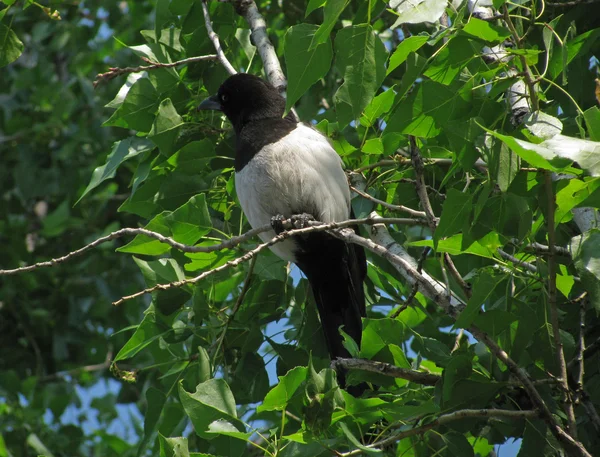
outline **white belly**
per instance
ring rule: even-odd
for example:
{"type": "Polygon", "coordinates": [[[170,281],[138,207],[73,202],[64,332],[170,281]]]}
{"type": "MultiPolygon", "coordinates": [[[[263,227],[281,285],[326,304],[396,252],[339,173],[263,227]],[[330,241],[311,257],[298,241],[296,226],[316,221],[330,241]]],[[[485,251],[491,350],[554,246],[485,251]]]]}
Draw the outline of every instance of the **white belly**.
{"type": "MultiPolygon", "coordinates": [[[[317,220],[324,222],[342,221],[349,218],[350,210],[350,192],[340,158],[323,135],[302,124],[298,124],[297,128],[276,143],[267,145],[258,152],[235,177],[237,194],[243,210],[250,224],[254,228],[270,224],[272,216],[281,215],[288,217],[294,214],[305,212],[312,214],[317,220]]],[[[271,247],[272,251],[284,260],[295,261],[293,251],[297,248],[292,240],[287,240],[271,247]]],[[[272,231],[261,233],[260,238],[264,241],[270,240],[276,234],[272,231]]]]}

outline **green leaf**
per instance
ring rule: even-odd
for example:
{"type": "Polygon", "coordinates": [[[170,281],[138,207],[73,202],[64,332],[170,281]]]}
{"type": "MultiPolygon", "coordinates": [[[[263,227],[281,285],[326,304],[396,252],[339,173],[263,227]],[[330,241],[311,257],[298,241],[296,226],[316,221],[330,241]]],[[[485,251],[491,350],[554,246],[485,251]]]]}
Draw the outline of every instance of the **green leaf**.
{"type": "Polygon", "coordinates": [[[356,448],[362,450],[364,454],[375,456],[382,456],[384,452],[380,449],[365,446],[354,436],[346,424],[340,421],[339,426],[352,445],[356,448]]]}
{"type": "MultiPolygon", "coordinates": [[[[320,44],[328,40],[339,16],[350,2],[349,0],[327,0],[325,4],[324,13],[324,20],[314,35],[309,48],[311,50],[315,48],[320,44]]],[[[308,6],[306,15],[308,15],[308,9],[312,7],[311,11],[317,8],[315,5],[319,2],[312,2],[308,6]]]]}
{"type": "Polygon", "coordinates": [[[325,4],[327,0],[310,0],[307,6],[305,16],[306,17],[312,12],[320,8],[325,4]]]}
{"type": "Polygon", "coordinates": [[[410,53],[418,50],[431,38],[427,35],[416,35],[407,38],[400,43],[390,57],[387,72],[386,74],[389,74],[405,61],[410,53]]]}
{"type": "MultiPolygon", "coordinates": [[[[203,236],[210,232],[212,225],[204,193],[193,197],[186,203],[174,211],[164,211],[152,219],[144,228],[172,238],[176,241],[188,245],[193,245],[203,236]]],[[[119,252],[124,252],[148,255],[160,255],[168,252],[172,247],[155,239],[142,235],[137,235],[130,243],[118,249],[119,252]]]]}
{"type": "Polygon", "coordinates": [[[211,379],[197,385],[195,393],[188,393],[183,387],[181,383],[179,385],[179,397],[186,413],[192,422],[196,432],[201,438],[210,439],[212,434],[209,430],[210,424],[220,419],[224,419],[233,425],[240,432],[245,432],[245,428],[241,422],[237,418],[236,403],[227,383],[224,379],[211,379]]]}
{"type": "Polygon", "coordinates": [[[398,17],[392,28],[393,29],[400,24],[419,24],[425,22],[434,23],[438,21],[444,12],[446,7],[446,2],[435,0],[415,0],[411,1],[397,0],[391,0],[389,4],[390,8],[394,9],[398,17]]]}
{"type": "Polygon", "coordinates": [[[448,122],[460,119],[466,112],[468,105],[461,95],[447,86],[433,81],[428,80],[418,84],[417,89],[399,104],[390,118],[384,132],[397,132],[414,135],[423,138],[431,138],[437,136],[448,122]]]}
{"type": "Polygon", "coordinates": [[[150,440],[157,429],[160,417],[167,398],[163,392],[151,386],[146,392],[146,400],[147,408],[144,419],[143,437],[140,441],[137,456],[143,455],[150,440]]]}
{"type": "Polygon", "coordinates": [[[600,109],[594,106],[590,108],[584,112],[584,118],[587,128],[587,130],[591,140],[596,141],[600,141],[600,109]]]}
{"type": "Polygon", "coordinates": [[[155,323],[155,313],[147,313],[142,321],[134,333],[127,342],[121,349],[115,357],[114,362],[119,362],[117,361],[128,359],[134,356],[147,346],[155,341],[164,333],[155,323]]]}
{"type": "Polygon", "coordinates": [[[488,133],[504,142],[509,148],[534,167],[550,170],[555,172],[560,171],[571,164],[572,160],[557,158],[555,153],[544,147],[540,144],[535,144],[509,136],[500,134],[484,128],[488,133]]]}
{"type": "Polygon", "coordinates": [[[279,410],[284,410],[300,386],[306,379],[307,371],[307,367],[295,367],[284,376],[278,376],[279,381],[266,395],[262,404],[257,407],[257,412],[279,410]]]}
{"type": "Polygon", "coordinates": [[[155,117],[155,113],[159,100],[159,96],[156,90],[150,81],[146,78],[140,78],[130,88],[121,104],[108,120],[103,123],[103,126],[113,126],[132,129],[142,132],[149,132],[152,126],[155,117]]]}
{"type": "Polygon", "coordinates": [[[336,67],[343,76],[344,82],[334,96],[338,120],[341,128],[353,120],[358,120],[366,107],[370,103],[385,77],[385,63],[387,56],[387,52],[383,44],[370,25],[349,26],[338,32],[335,40],[336,58],[336,67]]]}
{"type": "Polygon", "coordinates": [[[310,87],[327,74],[331,65],[333,54],[329,36],[316,46],[312,47],[311,44],[317,31],[317,26],[309,24],[300,24],[287,29],[284,40],[284,53],[287,70],[288,81],[286,107],[286,112],[290,110],[296,102],[310,87]]]}
{"type": "Polygon", "coordinates": [[[87,194],[99,185],[104,181],[113,177],[118,167],[124,162],[144,152],[152,150],[154,147],[148,140],[140,138],[131,137],[114,143],[111,153],[109,154],[107,164],[96,168],[92,174],[90,182],[83,193],[77,201],[76,204],[87,194]]]}
{"type": "MultiPolygon", "coordinates": [[[[190,455],[188,447],[188,442],[187,438],[183,437],[165,437],[161,434],[159,434],[160,452],[160,457],[189,457],[190,455]]],[[[201,457],[208,456],[206,453],[201,456],[196,454],[196,457],[201,457]]]]}
{"type": "Polygon", "coordinates": [[[0,23],[0,67],[3,67],[13,62],[19,58],[23,51],[24,45],[13,31],[12,29],[0,23]]]}
{"type": "Polygon", "coordinates": [[[491,44],[500,43],[502,42],[512,35],[511,33],[507,28],[499,26],[489,22],[473,17],[472,16],[464,27],[462,31],[467,34],[473,36],[491,44]]]}
{"type": "Polygon", "coordinates": [[[447,194],[447,197],[444,203],[439,223],[434,233],[434,246],[436,246],[440,239],[453,235],[462,229],[472,210],[472,197],[469,193],[464,193],[455,189],[450,189],[447,194]]]}
{"type": "Polygon", "coordinates": [[[390,344],[401,346],[406,337],[407,330],[403,322],[393,319],[386,318],[380,319],[365,318],[363,321],[363,331],[360,354],[361,358],[371,359],[384,348],[390,344]]]}
{"type": "Polygon", "coordinates": [[[365,109],[360,121],[363,126],[367,127],[371,127],[376,121],[379,118],[383,115],[388,113],[392,107],[396,95],[394,89],[395,85],[374,98],[365,109]]]}
{"type": "Polygon", "coordinates": [[[570,245],[574,263],[580,278],[580,282],[590,295],[590,302],[599,313],[600,311],[600,230],[594,229],[572,239],[570,245]]]}
{"type": "Polygon", "coordinates": [[[489,296],[493,293],[496,287],[504,278],[503,276],[491,276],[484,271],[478,278],[473,287],[473,292],[471,298],[468,300],[466,308],[462,311],[455,323],[455,326],[459,328],[468,328],[481,310],[482,305],[484,305],[489,296]]]}
{"type": "MultiPolygon", "coordinates": [[[[437,245],[436,252],[446,252],[452,255],[469,254],[494,260],[496,257],[497,248],[504,244],[500,242],[498,233],[494,232],[490,232],[489,234],[467,246],[463,246],[464,241],[463,234],[457,234],[446,239],[440,240],[437,245]]],[[[434,244],[433,240],[422,240],[408,243],[409,246],[425,247],[429,247],[433,248],[434,244]]]]}
{"type": "Polygon", "coordinates": [[[442,49],[428,67],[424,74],[432,80],[445,85],[450,85],[457,77],[466,65],[473,59],[478,58],[483,45],[479,45],[466,37],[457,36],[450,41],[447,46],[442,49]]]}
{"type": "Polygon", "coordinates": [[[171,99],[167,98],[160,103],[159,109],[151,129],[148,136],[159,148],[162,153],[168,156],[172,154],[175,140],[178,135],[180,127],[184,124],[183,120],[174,107],[171,99]]]}

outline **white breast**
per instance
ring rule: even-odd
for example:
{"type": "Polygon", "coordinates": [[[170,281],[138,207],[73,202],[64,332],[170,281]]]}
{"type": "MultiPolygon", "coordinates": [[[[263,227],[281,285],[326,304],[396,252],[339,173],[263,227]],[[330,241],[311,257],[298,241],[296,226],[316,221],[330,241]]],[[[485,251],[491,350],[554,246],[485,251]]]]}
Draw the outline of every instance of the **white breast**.
{"type": "MultiPolygon", "coordinates": [[[[237,194],[242,208],[252,227],[259,227],[269,224],[272,217],[280,214],[286,217],[302,212],[310,212],[318,220],[324,222],[347,220],[350,213],[350,192],[340,158],[324,136],[311,128],[299,123],[296,128],[281,140],[263,147],[235,177],[237,194]]],[[[272,246],[272,251],[285,260],[294,261],[293,251],[296,247],[291,240],[272,246]]],[[[275,235],[273,230],[259,235],[266,242],[275,235]]]]}

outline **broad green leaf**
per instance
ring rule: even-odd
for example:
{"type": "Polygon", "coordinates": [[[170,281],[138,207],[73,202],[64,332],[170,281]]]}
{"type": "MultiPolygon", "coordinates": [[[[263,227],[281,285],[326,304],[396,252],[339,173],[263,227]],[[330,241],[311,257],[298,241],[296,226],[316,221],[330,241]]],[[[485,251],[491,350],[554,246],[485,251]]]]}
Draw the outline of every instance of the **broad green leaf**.
{"type": "Polygon", "coordinates": [[[115,357],[114,362],[128,359],[134,356],[150,344],[158,340],[158,339],[164,332],[156,325],[154,313],[147,313],[143,320],[134,333],[127,342],[121,349],[115,357]]]}
{"type": "Polygon", "coordinates": [[[389,4],[390,8],[394,9],[398,17],[392,29],[401,24],[417,24],[425,22],[434,23],[438,21],[444,12],[446,7],[446,2],[437,0],[414,0],[410,1],[398,0],[391,0],[389,4]]]}
{"type": "Polygon", "coordinates": [[[362,152],[366,154],[371,154],[380,155],[384,153],[384,146],[381,138],[374,138],[367,140],[361,149],[362,152]]]}
{"type": "MultiPolygon", "coordinates": [[[[554,80],[564,71],[566,72],[570,64],[575,58],[583,56],[594,44],[599,37],[600,39],[600,28],[595,28],[597,29],[590,30],[570,40],[565,39],[565,46],[555,48],[550,60],[548,67],[548,70],[552,80],[554,80]]],[[[563,85],[566,85],[566,79],[565,81],[563,85]]]]}
{"type": "Polygon", "coordinates": [[[205,173],[210,164],[211,160],[218,158],[231,160],[229,157],[215,156],[214,143],[208,139],[204,139],[199,141],[193,141],[185,145],[168,159],[166,163],[183,173],[193,175],[205,173]]]}
{"type": "Polygon", "coordinates": [[[523,123],[528,130],[534,135],[544,140],[549,139],[561,133],[563,128],[562,121],[555,117],[539,111],[534,113],[529,113],[523,118],[523,123]]]}
{"type": "Polygon", "coordinates": [[[339,426],[352,445],[356,448],[362,450],[364,454],[372,456],[382,456],[384,452],[380,449],[366,446],[359,441],[352,433],[346,424],[340,421],[339,426]]]}
{"type": "Polygon", "coordinates": [[[511,36],[511,32],[507,28],[473,17],[472,16],[462,30],[462,32],[480,39],[488,43],[501,43],[509,37],[511,36]]]}
{"type": "Polygon", "coordinates": [[[600,178],[589,179],[585,181],[578,179],[570,179],[563,188],[562,186],[563,182],[559,183],[559,189],[556,194],[555,225],[567,222],[572,219],[571,210],[583,202],[600,187],[600,178]]]}
{"type": "Polygon", "coordinates": [[[503,276],[490,276],[488,273],[484,272],[478,278],[473,287],[473,293],[467,304],[466,308],[460,314],[454,325],[458,328],[468,328],[481,310],[482,305],[484,305],[489,296],[492,294],[496,287],[504,278],[503,276]]]}
{"type": "Polygon", "coordinates": [[[306,17],[312,12],[320,8],[325,4],[327,0],[310,0],[307,6],[305,16],[306,17]]]}
{"type": "Polygon", "coordinates": [[[147,409],[144,418],[143,436],[139,443],[137,456],[144,455],[147,446],[154,433],[157,429],[160,417],[167,398],[164,392],[159,390],[154,387],[150,387],[146,392],[146,399],[147,409]]]}
{"type": "Polygon", "coordinates": [[[168,156],[172,154],[175,140],[179,134],[179,129],[184,123],[182,118],[177,112],[170,99],[167,98],[161,102],[153,124],[148,136],[159,148],[162,153],[168,156]]]}
{"type": "Polygon", "coordinates": [[[400,65],[405,62],[408,56],[411,52],[415,52],[423,46],[431,38],[427,35],[416,35],[404,39],[397,47],[390,57],[386,75],[390,73],[400,65]]]}
{"type": "Polygon", "coordinates": [[[473,59],[479,59],[479,55],[483,45],[464,37],[459,36],[451,39],[447,46],[442,49],[428,67],[424,74],[432,80],[448,86],[455,80],[466,65],[473,59]]]}
{"type": "MultiPolygon", "coordinates": [[[[193,197],[185,204],[173,212],[165,211],[153,218],[144,228],[172,238],[176,241],[188,245],[193,245],[203,236],[210,232],[212,225],[204,193],[193,197]]],[[[155,239],[142,235],[137,235],[130,243],[118,249],[119,252],[124,252],[148,255],[160,255],[168,252],[172,247],[155,239]]]]}
{"type": "Polygon", "coordinates": [[[575,266],[579,274],[581,283],[590,295],[590,302],[599,313],[600,311],[600,230],[594,229],[571,239],[570,246],[575,266]]]}
{"type": "Polygon", "coordinates": [[[289,28],[285,35],[284,42],[284,53],[287,70],[288,84],[287,89],[286,112],[290,110],[296,102],[311,86],[326,75],[330,68],[333,55],[329,36],[315,47],[310,46],[318,27],[310,24],[300,24],[289,28]]]}
{"type": "Polygon", "coordinates": [[[442,393],[444,402],[448,402],[452,398],[452,393],[455,383],[462,379],[468,379],[472,372],[472,358],[462,354],[454,355],[443,371],[443,384],[442,393]]]}
{"type": "MultiPolygon", "coordinates": [[[[498,233],[494,232],[490,232],[487,236],[473,242],[468,246],[463,246],[463,234],[457,234],[448,238],[440,240],[437,245],[436,252],[446,252],[452,255],[469,254],[491,259],[496,259],[497,248],[503,245],[500,241],[498,233]]],[[[409,246],[428,247],[433,248],[434,244],[433,240],[423,240],[408,243],[409,246]]]]}
{"type": "Polygon", "coordinates": [[[261,405],[258,406],[257,412],[279,410],[284,410],[291,399],[294,395],[301,384],[306,379],[307,371],[307,367],[295,367],[284,376],[278,376],[279,382],[269,391],[261,405]]]}
{"type": "Polygon", "coordinates": [[[142,138],[131,137],[114,143],[111,153],[109,154],[107,163],[101,167],[97,167],[92,174],[90,182],[76,204],[87,194],[99,185],[104,181],[113,177],[118,167],[124,162],[146,151],[151,151],[154,147],[150,141],[142,138]]]}
{"type": "Polygon", "coordinates": [[[510,148],[533,167],[545,169],[553,171],[559,171],[568,166],[573,161],[562,159],[554,160],[556,157],[555,153],[544,147],[540,144],[535,144],[509,136],[500,134],[486,129],[491,135],[501,140],[510,148]]]}
{"type": "Polygon", "coordinates": [[[13,30],[3,24],[0,24],[0,67],[3,67],[17,60],[23,52],[24,46],[13,30]]]}
{"type": "Polygon", "coordinates": [[[496,178],[499,187],[501,191],[506,192],[520,170],[520,158],[504,144],[502,144],[499,152],[498,163],[496,178]]]}
{"type": "Polygon", "coordinates": [[[469,106],[460,93],[455,92],[449,87],[436,82],[428,80],[419,84],[410,96],[398,105],[389,120],[385,130],[386,133],[395,132],[414,135],[423,138],[429,138],[437,136],[448,122],[457,120],[466,115],[469,106]]]}
{"type": "Polygon", "coordinates": [[[469,193],[464,193],[455,189],[450,189],[447,194],[447,197],[444,203],[439,223],[434,233],[434,245],[438,244],[439,240],[455,234],[463,228],[465,223],[471,213],[472,207],[472,197],[469,193]]]}
{"type": "Polygon", "coordinates": [[[380,319],[365,318],[363,321],[363,332],[360,351],[361,358],[371,359],[384,348],[390,344],[394,344],[398,346],[402,345],[406,338],[407,329],[404,323],[398,320],[386,318],[380,319]]]}
{"type": "Polygon", "coordinates": [[[600,109],[594,106],[590,108],[584,112],[584,118],[587,128],[587,130],[591,140],[596,141],[600,141],[600,109]]]}
{"type": "MultiPolygon", "coordinates": [[[[189,457],[190,455],[188,447],[188,439],[184,437],[165,437],[159,433],[160,453],[160,457],[189,457]]],[[[196,454],[196,457],[211,457],[207,454],[200,455],[196,454]]]]}
{"type": "Polygon", "coordinates": [[[155,112],[159,102],[159,96],[156,90],[150,81],[146,78],[141,78],[136,81],[128,91],[124,99],[118,108],[109,119],[104,122],[102,126],[113,126],[133,129],[142,132],[149,132],[152,126],[155,116],[155,112]]]}
{"type": "Polygon", "coordinates": [[[207,439],[215,436],[209,430],[211,424],[218,420],[223,419],[229,422],[240,432],[245,433],[245,428],[241,422],[237,418],[236,403],[228,385],[224,379],[211,379],[197,385],[195,393],[188,393],[179,383],[179,397],[186,413],[190,419],[198,436],[207,439]]]}
{"type": "Polygon", "coordinates": [[[360,119],[361,124],[366,127],[370,127],[381,117],[389,112],[392,107],[396,95],[394,89],[395,86],[393,86],[374,98],[365,109],[363,114],[360,119]]]}
{"type": "Polygon", "coordinates": [[[370,103],[385,77],[385,63],[387,56],[387,52],[383,44],[370,25],[349,26],[338,32],[335,40],[336,58],[336,67],[343,76],[344,82],[334,96],[338,120],[341,128],[353,120],[358,120],[366,107],[370,103]]]}
{"type": "MultiPolygon", "coordinates": [[[[327,41],[334,27],[339,16],[349,3],[349,0],[327,0],[323,11],[324,17],[323,23],[319,27],[314,35],[309,47],[310,50],[315,49],[318,45],[327,41]]],[[[307,5],[314,10],[315,6],[318,2],[312,3],[307,5]]]]}

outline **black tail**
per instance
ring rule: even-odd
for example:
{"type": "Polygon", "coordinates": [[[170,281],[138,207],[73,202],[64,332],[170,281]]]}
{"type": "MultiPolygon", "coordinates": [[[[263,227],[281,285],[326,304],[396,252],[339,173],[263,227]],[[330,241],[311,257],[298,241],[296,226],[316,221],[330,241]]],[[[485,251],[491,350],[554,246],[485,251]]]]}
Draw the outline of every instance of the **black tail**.
{"type": "MultiPolygon", "coordinates": [[[[355,340],[360,347],[362,328],[361,317],[366,316],[363,284],[366,274],[366,259],[363,247],[347,244],[331,235],[322,232],[318,232],[297,240],[301,249],[296,254],[298,260],[297,264],[310,282],[318,309],[329,353],[332,360],[341,357],[347,358],[351,356],[342,343],[343,339],[339,332],[339,327],[343,325],[343,330],[355,340]]],[[[340,385],[344,386],[344,373],[338,373],[338,378],[340,385]]],[[[355,388],[353,394],[361,393],[355,388]]]]}

